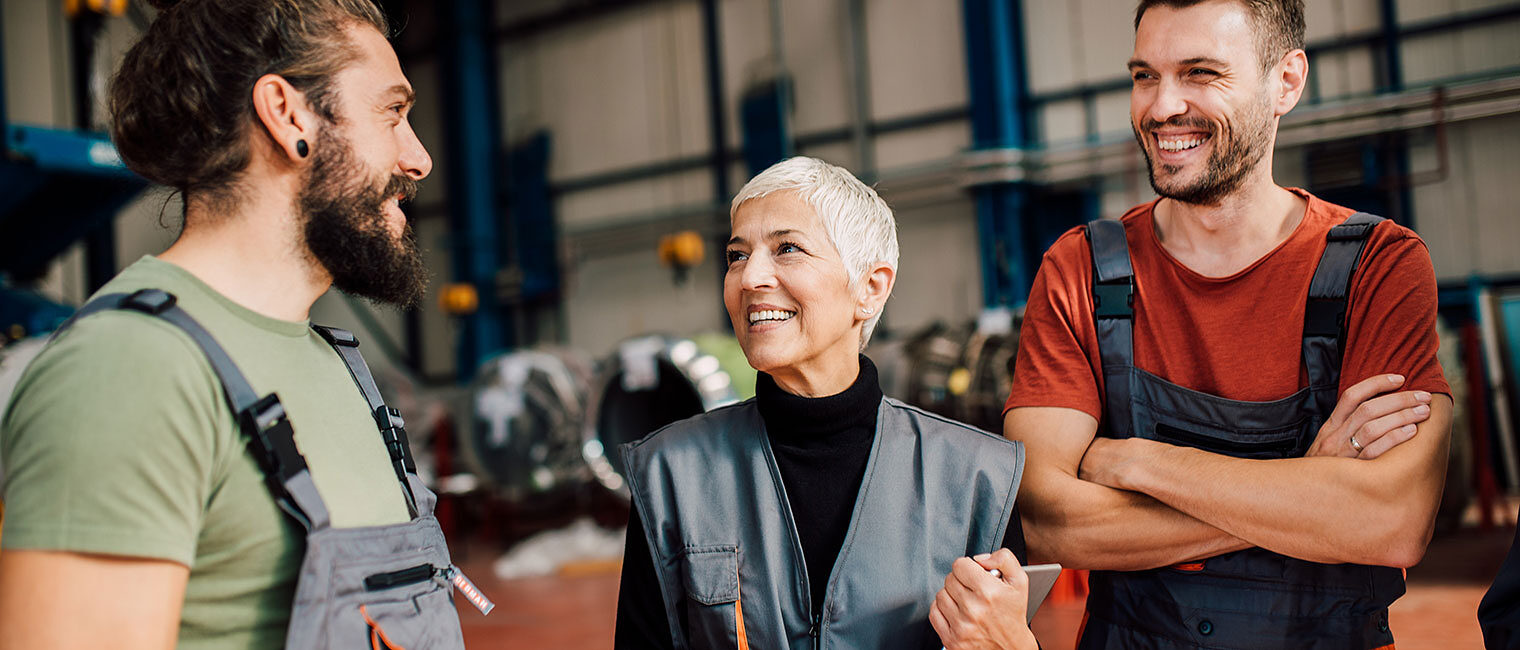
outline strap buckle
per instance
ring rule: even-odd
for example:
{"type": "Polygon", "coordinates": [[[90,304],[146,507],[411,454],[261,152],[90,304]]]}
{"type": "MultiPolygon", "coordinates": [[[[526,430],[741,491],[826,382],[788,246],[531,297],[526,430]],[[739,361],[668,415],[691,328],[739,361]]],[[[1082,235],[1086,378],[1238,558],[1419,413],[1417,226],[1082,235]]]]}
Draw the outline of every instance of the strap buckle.
{"type": "Polygon", "coordinates": [[[313,325],[313,327],[330,345],[348,347],[359,347],[359,342],[355,336],[350,332],[343,329],[318,325],[313,325]]]}
{"type": "Polygon", "coordinates": [[[1342,241],[1355,241],[1367,239],[1376,223],[1342,223],[1331,228],[1327,236],[1327,241],[1333,242],[1342,241]]]}
{"type": "Polygon", "coordinates": [[[174,295],[160,289],[150,289],[140,289],[123,299],[121,307],[141,312],[150,315],[158,315],[175,306],[177,300],[174,295]]]}
{"type": "Polygon", "coordinates": [[[393,463],[404,463],[405,470],[409,472],[415,472],[415,465],[409,450],[409,440],[404,421],[398,410],[381,404],[374,412],[374,416],[390,457],[393,463]]]}
{"type": "Polygon", "coordinates": [[[1133,318],[1134,288],[1133,279],[1131,275],[1119,281],[1107,283],[1094,283],[1093,288],[1094,314],[1096,318],[1133,318]]]}
{"type": "Polygon", "coordinates": [[[254,404],[240,413],[240,423],[249,439],[248,444],[271,486],[279,493],[284,493],[283,483],[306,469],[306,463],[296,447],[293,438],[293,429],[276,394],[271,393],[261,398],[254,404]]]}

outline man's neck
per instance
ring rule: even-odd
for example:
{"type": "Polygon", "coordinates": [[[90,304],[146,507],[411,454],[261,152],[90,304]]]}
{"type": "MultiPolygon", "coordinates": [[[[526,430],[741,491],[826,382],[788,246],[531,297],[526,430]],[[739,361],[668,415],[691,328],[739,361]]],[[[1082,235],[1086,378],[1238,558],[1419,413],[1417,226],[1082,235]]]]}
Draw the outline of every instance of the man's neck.
{"type": "Polygon", "coordinates": [[[300,234],[302,228],[289,196],[279,192],[269,192],[270,199],[245,198],[231,214],[212,214],[204,202],[192,202],[187,209],[185,230],[174,244],[157,258],[183,268],[229,299],[257,313],[285,321],[303,321],[309,318],[310,307],[331,285],[330,275],[308,257],[300,234]]]}
{"type": "Polygon", "coordinates": [[[1303,219],[1307,206],[1303,198],[1275,184],[1268,175],[1255,182],[1249,182],[1214,205],[1191,204],[1163,198],[1155,207],[1154,222],[1157,236],[1166,251],[1188,268],[1207,277],[1226,277],[1246,269],[1288,239],[1303,219]]]}

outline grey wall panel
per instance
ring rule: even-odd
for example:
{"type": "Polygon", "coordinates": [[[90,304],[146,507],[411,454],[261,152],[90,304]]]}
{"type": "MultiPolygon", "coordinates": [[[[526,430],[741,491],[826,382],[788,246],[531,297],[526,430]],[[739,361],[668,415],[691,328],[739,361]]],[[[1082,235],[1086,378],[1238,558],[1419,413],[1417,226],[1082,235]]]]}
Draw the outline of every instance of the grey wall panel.
{"type": "Polygon", "coordinates": [[[1133,52],[1134,42],[1133,3],[1116,3],[1112,0],[1068,0],[1078,11],[1075,23],[1080,29],[1070,44],[1072,55],[1080,64],[1075,70],[1076,80],[1087,83],[1109,80],[1127,75],[1126,64],[1133,52]]]}
{"type": "Polygon", "coordinates": [[[668,175],[642,181],[611,185],[599,188],[563,194],[556,201],[556,216],[563,229],[574,230],[612,224],[649,215],[678,206],[710,201],[712,196],[711,174],[706,169],[668,175]]]}
{"type": "Polygon", "coordinates": [[[1074,32],[1071,16],[1072,10],[1068,2],[1036,1],[1023,3],[1024,12],[1024,31],[1026,50],[1037,65],[1028,65],[1028,81],[1030,90],[1035,93],[1047,92],[1062,89],[1072,85],[1083,56],[1079,35],[1074,32]]]}
{"type": "Polygon", "coordinates": [[[1100,94],[1096,100],[1096,108],[1098,133],[1105,137],[1117,136],[1122,137],[1132,133],[1130,110],[1130,94],[1128,90],[1100,94]]]}
{"type": "MultiPolygon", "coordinates": [[[[1475,272],[1483,274],[1520,274],[1520,218],[1513,189],[1513,179],[1520,177],[1520,161],[1513,153],[1520,148],[1520,115],[1513,115],[1449,125],[1451,172],[1442,182],[1414,187],[1415,217],[1418,230],[1430,247],[1438,278],[1461,279],[1475,272]]],[[[1417,148],[1412,152],[1411,165],[1416,171],[1436,168],[1435,151],[1431,146],[1417,148]]]]}
{"type": "Polygon", "coordinates": [[[889,119],[967,105],[969,100],[961,2],[950,0],[927,2],[920,0],[875,0],[866,2],[867,32],[870,61],[871,102],[875,119],[889,119]]]}
{"type": "MultiPolygon", "coordinates": [[[[1318,88],[1318,100],[1325,101],[1371,94],[1375,89],[1375,61],[1373,49],[1368,48],[1357,48],[1319,54],[1310,58],[1310,88],[1318,88]]],[[[1314,99],[1306,93],[1301,103],[1307,103],[1314,99]]]]}
{"type": "Polygon", "coordinates": [[[1438,18],[1460,12],[1510,5],[1514,0],[1397,0],[1396,4],[1398,17],[1401,22],[1415,22],[1438,18]]]}
{"type": "Polygon", "coordinates": [[[687,335],[721,330],[725,327],[717,262],[720,251],[708,250],[704,264],[691,270],[688,282],[683,286],[674,286],[669,271],[659,266],[655,249],[629,250],[624,254],[575,261],[567,278],[565,306],[569,333],[569,345],[600,356],[610,352],[618,341],[631,336],[653,332],[687,335]]]}
{"type": "Polygon", "coordinates": [[[968,121],[959,120],[932,126],[880,135],[876,141],[878,166],[884,171],[918,165],[951,157],[966,149],[970,143],[970,126],[968,121]]]}
{"type": "Polygon", "coordinates": [[[1143,157],[1137,150],[1131,158],[1132,164],[1127,173],[1109,176],[1102,179],[1100,195],[1101,199],[1100,210],[1102,218],[1118,218],[1138,204],[1152,200],[1156,197],[1150,186],[1143,157]]]}
{"type": "Polygon", "coordinates": [[[456,366],[456,342],[459,330],[458,321],[443,312],[438,303],[439,290],[449,281],[452,271],[452,256],[450,248],[449,226],[446,219],[428,219],[414,222],[413,227],[426,264],[432,275],[421,309],[422,375],[430,377],[453,376],[456,366]]]}
{"type": "Polygon", "coordinates": [[[953,323],[965,322],[975,318],[981,307],[981,284],[974,205],[963,196],[931,204],[903,207],[895,210],[898,223],[900,251],[899,271],[894,290],[883,317],[889,328],[906,333],[938,320],[953,323]]]}
{"type": "Polygon", "coordinates": [[[4,79],[8,118],[13,123],[52,127],[73,127],[71,72],[66,24],[62,15],[62,2],[0,2],[0,17],[4,30],[4,79]]]}
{"type": "Polygon", "coordinates": [[[1379,28],[1380,24],[1379,0],[1311,0],[1305,3],[1306,40],[1312,43],[1320,42],[1349,34],[1361,33],[1379,28]]]}
{"type": "Polygon", "coordinates": [[[437,58],[409,63],[403,70],[411,84],[417,99],[408,120],[417,136],[428,152],[433,164],[433,170],[423,182],[414,205],[417,210],[423,212],[441,212],[447,197],[447,159],[446,142],[440,117],[444,109],[437,58]]]}
{"type": "MultiPolygon", "coordinates": [[[[846,124],[852,119],[853,111],[849,42],[846,37],[847,15],[843,2],[819,2],[815,0],[793,0],[782,4],[784,50],[787,69],[794,79],[795,107],[793,114],[793,133],[802,133],[846,124]]],[[[740,94],[770,67],[762,58],[752,63],[743,77],[731,78],[729,90],[740,94]]],[[[769,20],[748,26],[749,30],[757,32],[769,43],[769,20]]],[[[724,3],[725,8],[735,3],[724,3]]],[[[769,2],[755,2],[764,5],[769,2]]]]}
{"type": "Polygon", "coordinates": [[[1086,141],[1087,131],[1085,102],[1077,99],[1042,104],[1039,108],[1038,119],[1041,143],[1050,147],[1059,147],[1063,145],[1086,141]]]}
{"type": "Polygon", "coordinates": [[[502,90],[508,113],[505,120],[507,137],[513,141],[541,128],[551,130],[554,140],[550,166],[550,178],[561,179],[656,161],[705,149],[706,114],[701,91],[701,66],[684,63],[693,58],[700,62],[700,30],[692,3],[660,3],[590,19],[534,37],[510,41],[502,46],[502,90]]]}
{"type": "Polygon", "coordinates": [[[1405,83],[1411,85],[1435,81],[1446,78],[1498,70],[1513,69],[1520,65],[1520,20],[1508,20],[1463,29],[1450,33],[1441,33],[1406,39],[1402,44],[1405,83]]]}

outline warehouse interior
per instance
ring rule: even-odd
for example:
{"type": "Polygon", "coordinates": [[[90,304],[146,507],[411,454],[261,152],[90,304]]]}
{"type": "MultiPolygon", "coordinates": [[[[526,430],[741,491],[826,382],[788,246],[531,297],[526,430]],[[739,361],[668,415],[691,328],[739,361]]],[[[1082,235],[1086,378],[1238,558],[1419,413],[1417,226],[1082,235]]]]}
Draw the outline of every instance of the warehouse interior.
{"type": "MultiPolygon", "coordinates": [[[[754,375],[733,337],[722,303],[722,247],[729,234],[729,201],[748,178],[782,158],[807,154],[843,166],[877,189],[896,214],[902,251],[898,281],[868,354],[881,369],[887,395],[998,432],[1023,305],[1043,252],[1063,231],[1155,198],[1128,122],[1133,14],[1107,0],[381,0],[396,30],[393,45],[418,98],[410,120],[436,166],[407,212],[433,278],[421,307],[403,313],[331,291],[312,308],[312,321],[355,331],[383,390],[405,415],[419,463],[441,498],[439,515],[462,563],[500,607],[488,618],[461,607],[469,647],[609,647],[628,498],[612,448],[669,422],[754,395],[754,375]]],[[[1274,177],[1280,183],[1414,228],[1427,244],[1440,288],[1441,359],[1456,405],[1452,458],[1435,540],[1392,614],[1402,649],[1480,647],[1476,606],[1513,539],[1520,480],[1520,186],[1520,3],[1513,0],[1310,0],[1307,5],[1309,89],[1279,130],[1274,177]]],[[[106,135],[104,95],[112,69],[155,16],[141,1],[25,0],[0,4],[0,395],[5,395],[47,334],[118,270],[173,243],[181,210],[178,196],[127,171],[106,135]]],[[[1034,625],[1045,647],[1069,647],[1081,620],[1083,587],[1077,575],[1062,583],[1034,625]]]]}

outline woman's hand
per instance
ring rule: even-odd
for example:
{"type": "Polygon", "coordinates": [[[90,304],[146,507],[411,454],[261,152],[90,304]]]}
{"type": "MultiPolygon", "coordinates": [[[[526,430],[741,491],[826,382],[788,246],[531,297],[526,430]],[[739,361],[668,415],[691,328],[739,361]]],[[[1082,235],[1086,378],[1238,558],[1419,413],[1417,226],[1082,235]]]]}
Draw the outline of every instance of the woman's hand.
{"type": "Polygon", "coordinates": [[[1025,620],[1028,600],[1028,579],[1014,554],[1006,548],[989,554],[957,559],[945,581],[945,586],[936,596],[930,615],[931,624],[948,650],[988,649],[1007,650],[1036,649],[1038,645],[1025,620]],[[990,572],[995,569],[1001,573],[1000,579],[990,572]]]}

